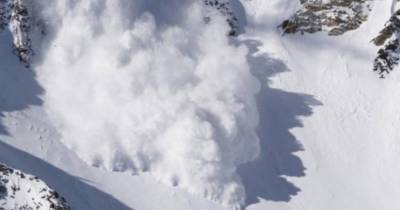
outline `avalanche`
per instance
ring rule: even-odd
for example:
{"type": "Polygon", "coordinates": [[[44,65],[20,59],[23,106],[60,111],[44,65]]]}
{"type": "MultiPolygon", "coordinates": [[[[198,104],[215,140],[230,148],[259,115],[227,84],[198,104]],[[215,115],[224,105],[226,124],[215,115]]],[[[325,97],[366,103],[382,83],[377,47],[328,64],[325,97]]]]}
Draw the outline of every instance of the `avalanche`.
{"type": "Polygon", "coordinates": [[[245,205],[245,189],[236,171],[237,166],[256,158],[259,151],[259,143],[255,130],[258,123],[258,115],[254,97],[259,89],[259,83],[250,73],[246,57],[248,51],[245,46],[233,44],[227,35],[236,29],[233,22],[225,20],[229,7],[214,7],[194,1],[170,1],[168,5],[145,1],[111,0],[103,1],[91,0],[82,2],[58,1],[42,16],[49,21],[48,30],[55,35],[43,52],[43,61],[35,66],[40,82],[46,90],[44,98],[45,107],[62,135],[62,141],[89,164],[114,171],[147,172],[166,184],[182,187],[188,191],[236,208],[245,205]]]}
{"type": "MultiPolygon", "coordinates": [[[[400,133],[400,90],[398,63],[399,55],[398,26],[398,1],[348,0],[170,0],[166,1],[146,0],[66,0],[50,1],[28,0],[0,0],[0,162],[41,177],[42,181],[29,182],[21,177],[22,172],[2,177],[13,182],[0,183],[0,202],[23,206],[41,193],[31,194],[19,190],[17,202],[3,192],[12,192],[16,188],[8,183],[23,183],[21,190],[37,184],[51,192],[44,182],[65,197],[73,210],[133,210],[173,209],[214,210],[245,208],[249,210],[321,210],[398,210],[399,185],[400,133]],[[373,66],[386,80],[380,80],[372,70],[373,66]]],[[[54,203],[54,194],[44,194],[54,203]]]]}

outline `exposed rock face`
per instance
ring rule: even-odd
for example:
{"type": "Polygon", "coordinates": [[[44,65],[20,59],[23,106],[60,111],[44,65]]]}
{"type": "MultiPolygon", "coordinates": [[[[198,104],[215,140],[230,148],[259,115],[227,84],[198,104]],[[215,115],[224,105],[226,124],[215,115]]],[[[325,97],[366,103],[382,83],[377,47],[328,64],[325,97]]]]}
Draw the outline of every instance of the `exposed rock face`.
{"type": "Polygon", "coordinates": [[[0,164],[0,210],[72,210],[66,203],[65,199],[62,197],[55,191],[51,189],[42,181],[36,177],[8,167],[4,165],[0,164]]]}
{"type": "Polygon", "coordinates": [[[367,20],[369,12],[371,11],[373,0],[300,0],[302,7],[291,17],[283,22],[280,27],[282,28],[284,33],[294,33],[298,32],[303,33],[313,33],[322,31],[326,31],[330,35],[335,36],[340,35],[348,31],[359,28],[361,24],[367,20]]]}
{"type": "Polygon", "coordinates": [[[399,64],[400,56],[400,42],[399,38],[400,32],[400,10],[396,11],[385,25],[385,26],[380,32],[378,36],[372,40],[375,45],[381,47],[378,52],[378,54],[374,61],[374,65],[373,70],[378,72],[381,78],[383,78],[388,74],[399,64]]]}
{"type": "Polygon", "coordinates": [[[34,53],[31,46],[30,33],[32,24],[31,22],[30,13],[27,6],[23,0],[0,0],[0,32],[8,27],[11,32],[13,36],[13,53],[17,55],[21,62],[25,63],[28,67],[31,55],[34,53]]]}

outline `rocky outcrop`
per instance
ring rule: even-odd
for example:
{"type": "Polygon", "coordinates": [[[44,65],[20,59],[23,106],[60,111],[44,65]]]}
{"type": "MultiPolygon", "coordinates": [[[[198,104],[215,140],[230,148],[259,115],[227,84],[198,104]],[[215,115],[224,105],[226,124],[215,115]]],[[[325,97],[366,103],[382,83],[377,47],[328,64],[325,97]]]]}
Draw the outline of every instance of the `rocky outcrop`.
{"type": "Polygon", "coordinates": [[[378,51],[377,56],[374,61],[373,70],[379,73],[380,77],[383,78],[388,74],[399,64],[400,56],[400,42],[399,38],[400,32],[400,10],[399,10],[393,14],[389,20],[385,25],[385,26],[380,32],[378,36],[371,41],[380,48],[378,51]]]}
{"type": "Polygon", "coordinates": [[[55,191],[48,187],[43,181],[36,177],[8,167],[0,163],[0,210],[71,210],[71,208],[67,205],[66,200],[62,197],[55,191]]]}
{"type": "Polygon", "coordinates": [[[302,6],[293,16],[283,22],[280,26],[284,33],[313,33],[323,31],[327,32],[330,35],[335,36],[340,35],[348,31],[354,30],[360,27],[361,24],[367,20],[373,1],[371,0],[331,0],[327,1],[323,0],[300,0],[302,6]]]}
{"type": "Polygon", "coordinates": [[[13,36],[13,53],[17,55],[21,62],[22,62],[27,66],[29,66],[29,62],[33,52],[31,45],[30,33],[32,28],[32,23],[29,10],[27,6],[23,0],[0,0],[0,31],[5,29],[8,27],[11,32],[13,36]]]}

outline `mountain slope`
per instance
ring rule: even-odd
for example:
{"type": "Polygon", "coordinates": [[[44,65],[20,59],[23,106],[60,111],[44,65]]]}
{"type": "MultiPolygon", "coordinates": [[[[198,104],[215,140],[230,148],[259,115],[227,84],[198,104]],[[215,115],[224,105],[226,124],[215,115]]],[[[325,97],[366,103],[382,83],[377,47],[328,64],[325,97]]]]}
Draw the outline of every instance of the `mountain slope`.
{"type": "Polygon", "coordinates": [[[4,165],[0,164],[0,209],[19,210],[27,209],[48,210],[71,210],[66,203],[65,199],[56,192],[49,188],[44,182],[40,180],[36,177],[8,167],[4,165]]]}
{"type": "MultiPolygon", "coordinates": [[[[180,19],[185,9],[179,0],[163,5],[155,1],[142,1],[140,6],[118,16],[99,16],[96,23],[85,24],[104,11],[115,11],[114,4],[101,4],[108,1],[88,1],[81,3],[77,10],[67,9],[77,6],[69,2],[61,13],[51,16],[56,24],[65,15],[73,21],[63,25],[63,33],[58,34],[48,31],[53,39],[34,56],[33,72],[26,69],[12,53],[12,34],[8,31],[0,33],[0,63],[5,65],[0,68],[1,126],[0,160],[8,165],[39,176],[67,199],[72,209],[82,210],[93,209],[193,209],[230,209],[219,204],[221,199],[215,202],[202,198],[210,195],[195,195],[187,192],[193,185],[185,184],[180,173],[164,176],[173,169],[199,166],[197,175],[205,171],[202,166],[169,154],[202,154],[183,143],[155,148],[158,155],[177,158],[168,165],[161,162],[145,161],[143,166],[158,164],[159,178],[172,177],[159,183],[145,166],[136,175],[129,172],[113,172],[87,165],[87,153],[80,147],[83,140],[96,138],[80,134],[89,129],[88,133],[105,140],[88,146],[93,151],[102,151],[100,157],[113,159],[111,166],[120,171],[132,167],[130,152],[135,150],[123,144],[122,148],[130,148],[120,156],[107,156],[107,150],[99,150],[98,146],[130,141],[125,137],[143,124],[129,122],[150,106],[161,103],[156,99],[140,109],[120,108],[130,100],[130,84],[161,84],[171,77],[176,79],[154,92],[162,96],[169,93],[165,87],[174,87],[178,90],[190,90],[200,79],[187,72],[205,58],[203,75],[213,82],[206,84],[215,88],[198,91],[202,93],[216,91],[224,84],[231,84],[226,92],[222,91],[214,98],[202,108],[230,110],[234,115],[221,115],[221,123],[203,110],[195,112],[175,127],[193,131],[186,140],[190,142],[196,135],[212,133],[206,123],[187,124],[193,119],[208,121],[212,125],[228,125],[232,118],[242,106],[221,106],[222,102],[237,104],[230,96],[244,94],[246,99],[254,100],[254,106],[244,106],[257,117],[250,121],[233,120],[242,128],[251,125],[260,141],[257,159],[230,167],[235,181],[247,192],[226,203],[251,209],[315,210],[396,209],[400,183],[398,159],[400,155],[399,130],[399,71],[394,71],[381,81],[371,69],[379,47],[370,43],[380,32],[391,17],[392,1],[375,1],[367,19],[355,29],[338,36],[329,36],[323,33],[282,35],[279,25],[301,9],[299,2],[290,0],[254,0],[230,1],[234,11],[245,11],[236,17],[243,28],[242,34],[226,38],[232,29],[223,13],[207,9],[204,14],[217,18],[204,19],[205,24],[187,24],[182,28],[180,19]],[[108,26],[121,29],[117,18],[127,14],[141,14],[145,11],[154,16],[131,16],[143,30],[132,30],[125,37],[121,48],[114,48],[120,34],[114,31],[102,32],[108,28],[102,23],[117,24],[108,26]],[[138,73],[132,78],[130,70],[147,58],[154,69],[141,66],[153,74],[138,73]],[[129,63],[129,59],[120,55],[142,52],[147,48],[150,53],[136,59],[130,68],[117,68],[129,63]],[[45,91],[55,99],[64,98],[54,107],[49,107],[49,98],[43,97],[45,91]],[[255,84],[252,94],[245,94],[246,86],[239,86],[245,81],[255,84]],[[56,121],[54,111],[71,121],[56,121]],[[85,93],[98,93],[88,101],[85,93]],[[165,8],[177,10],[175,16],[168,13],[165,8]],[[70,76],[77,72],[86,72],[77,78],[70,76]],[[56,88],[64,88],[66,94],[60,94],[56,88]],[[124,82],[127,78],[139,79],[134,82],[124,82]],[[66,110],[57,110],[61,101],[66,110]],[[60,123],[71,123],[72,127],[60,126],[60,123]],[[155,57],[168,59],[152,62],[155,57]],[[207,47],[197,48],[197,43],[202,43],[207,47]],[[247,80],[250,74],[258,80],[247,80]],[[120,49],[130,49],[118,55],[120,49]],[[124,141],[108,141],[108,139],[121,139],[124,141]],[[240,44],[243,50],[234,51],[240,44]],[[229,66],[231,59],[238,63],[229,66]],[[181,68],[182,62],[189,68],[181,68]],[[211,25],[215,30],[206,30],[211,25]],[[193,30],[199,33],[192,37],[193,30]],[[242,78],[227,83],[233,78],[242,78]],[[186,148],[177,151],[171,148],[186,148]],[[53,76],[60,80],[49,80],[53,76]],[[83,130],[77,134],[74,129],[83,130]],[[115,52],[109,57],[107,52],[115,52]],[[161,73],[166,68],[167,74],[161,73]]],[[[183,108],[194,105],[182,99],[193,92],[172,99],[165,97],[162,102],[171,109],[153,108],[146,118],[155,117],[163,110],[163,116],[174,116],[170,122],[178,122],[181,115],[170,113],[183,113],[182,108],[174,109],[178,100],[183,108]]],[[[233,154],[228,150],[218,153],[206,149],[205,157],[216,157],[209,154],[221,154],[222,160],[229,161],[239,157],[240,149],[233,154]]],[[[158,130],[159,123],[149,123],[147,128],[158,130]]],[[[223,183],[233,177],[229,178],[202,184],[223,183]]],[[[154,149],[152,145],[143,144],[146,149],[154,149]]],[[[146,138],[159,132],[145,133],[146,138]]],[[[161,117],[160,123],[169,118],[161,117]]],[[[149,100],[144,96],[140,102],[149,100]]],[[[232,129],[231,137],[237,133],[232,129]]],[[[217,132],[205,137],[221,134],[217,132]]],[[[221,127],[212,130],[222,131],[221,127]]]]}
{"type": "MultiPolygon", "coordinates": [[[[360,28],[338,37],[330,37],[323,34],[303,35],[287,35],[283,37],[272,27],[293,13],[298,6],[290,1],[249,1],[246,5],[246,11],[254,11],[253,26],[248,32],[248,38],[260,40],[259,54],[266,53],[282,60],[287,66],[289,72],[277,75],[271,82],[272,87],[298,93],[312,94],[323,105],[315,106],[307,98],[303,99],[305,104],[314,107],[314,113],[306,118],[301,117],[302,127],[291,130],[305,150],[298,153],[306,169],[304,176],[289,178],[301,190],[287,203],[276,203],[265,200],[265,206],[258,208],[255,204],[254,209],[317,209],[396,209],[398,205],[394,200],[400,192],[396,187],[399,183],[397,176],[399,169],[397,162],[399,155],[398,130],[399,108],[392,104],[399,100],[398,82],[400,74],[394,71],[384,80],[378,79],[371,70],[374,58],[378,48],[370,42],[379,32],[391,15],[391,1],[375,2],[369,18],[360,28]],[[267,10],[258,9],[262,4],[264,8],[276,8],[275,13],[263,12],[267,10]],[[287,8],[293,8],[292,12],[287,8]]],[[[283,158],[277,155],[277,159],[283,158]]]]}

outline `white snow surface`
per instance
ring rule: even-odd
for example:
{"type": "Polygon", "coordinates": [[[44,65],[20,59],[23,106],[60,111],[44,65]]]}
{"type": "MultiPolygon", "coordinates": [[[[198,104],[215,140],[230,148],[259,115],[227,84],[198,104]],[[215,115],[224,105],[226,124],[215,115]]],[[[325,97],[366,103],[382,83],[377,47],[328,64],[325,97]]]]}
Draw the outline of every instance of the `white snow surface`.
{"type": "Polygon", "coordinates": [[[390,16],[392,1],[376,1],[368,21],[358,29],[339,37],[329,37],[324,34],[282,36],[276,27],[297,10],[300,3],[292,0],[248,0],[234,1],[246,14],[246,31],[237,38],[226,38],[228,28],[219,14],[190,1],[169,1],[165,4],[157,1],[66,1],[61,0],[43,7],[43,15],[49,17],[51,39],[37,57],[33,72],[26,70],[11,53],[7,43],[13,41],[5,31],[0,35],[0,61],[0,98],[1,124],[0,161],[38,176],[63,196],[74,210],[180,209],[201,210],[206,209],[219,210],[242,206],[247,209],[280,210],[392,210],[400,207],[397,201],[400,194],[400,145],[399,141],[400,115],[400,70],[394,71],[383,81],[372,70],[372,63],[378,49],[369,41],[377,35],[390,16]],[[206,25],[202,18],[204,14],[212,14],[213,21],[206,25]],[[203,196],[219,202],[207,201],[203,196]],[[92,167],[86,163],[98,166],[103,169],[92,167]]]}

